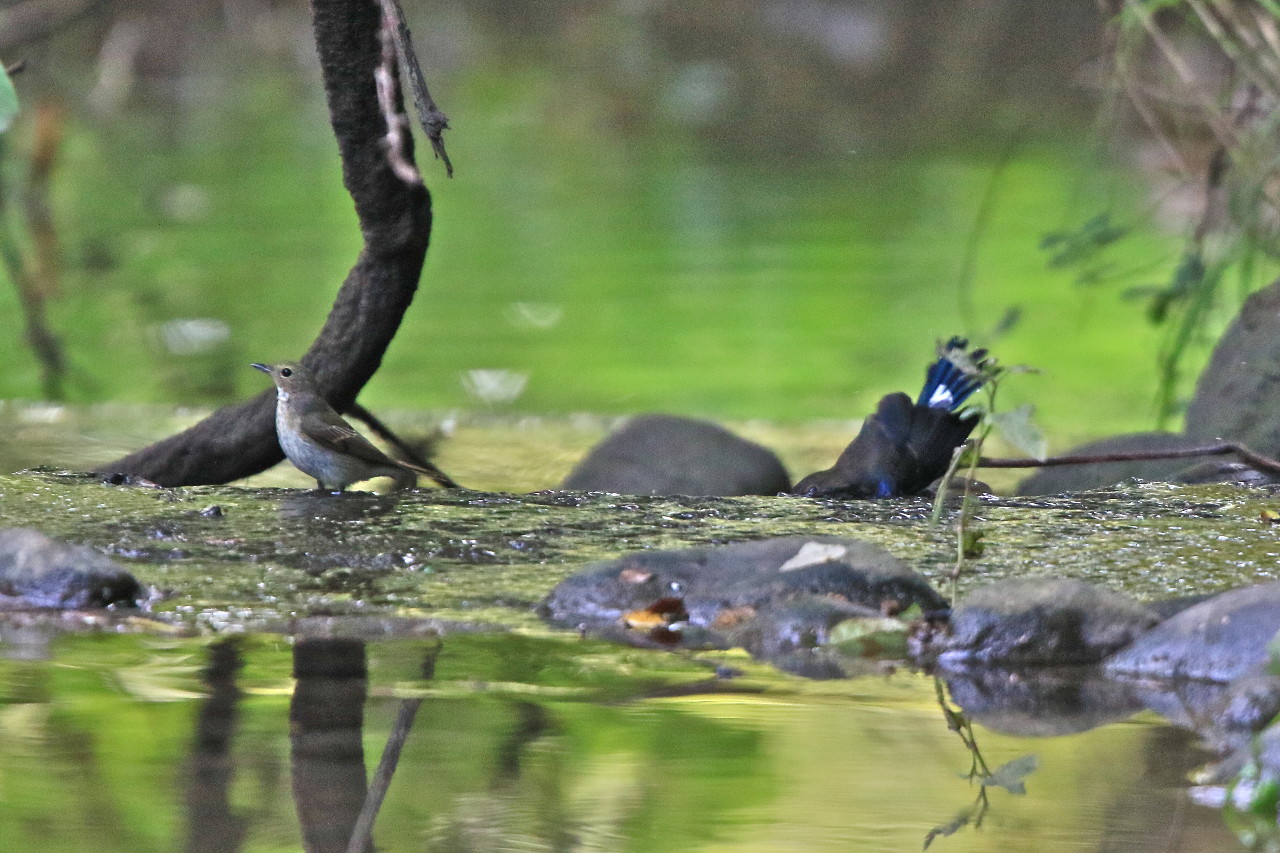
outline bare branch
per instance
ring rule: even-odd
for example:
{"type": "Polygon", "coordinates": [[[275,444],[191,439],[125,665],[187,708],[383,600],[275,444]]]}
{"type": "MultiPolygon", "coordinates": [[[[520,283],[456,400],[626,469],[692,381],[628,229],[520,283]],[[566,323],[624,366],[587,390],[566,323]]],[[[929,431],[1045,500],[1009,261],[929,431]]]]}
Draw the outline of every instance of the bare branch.
{"type": "Polygon", "coordinates": [[[378,102],[383,114],[387,129],[384,142],[390,165],[394,173],[407,184],[413,185],[422,184],[422,177],[416,167],[405,154],[405,137],[408,130],[408,120],[397,101],[398,90],[395,71],[396,55],[392,23],[384,16],[378,37],[382,46],[381,61],[374,71],[378,102]]]}
{"type": "Polygon", "coordinates": [[[1067,465],[1188,458],[1204,456],[1235,455],[1255,469],[1280,476],[1280,461],[1264,456],[1237,442],[1218,442],[1213,444],[1197,447],[1160,451],[1048,457],[1044,459],[1008,459],[981,457],[978,462],[978,467],[989,468],[1017,468],[1050,467],[1067,465]]]}
{"type": "Polygon", "coordinates": [[[436,157],[444,162],[447,177],[453,177],[453,167],[444,146],[443,131],[449,128],[448,119],[439,109],[430,95],[424,76],[411,40],[411,34],[406,22],[403,11],[398,0],[379,0],[384,16],[384,27],[393,33],[397,56],[413,93],[415,107],[423,130],[429,140],[436,157]]]}

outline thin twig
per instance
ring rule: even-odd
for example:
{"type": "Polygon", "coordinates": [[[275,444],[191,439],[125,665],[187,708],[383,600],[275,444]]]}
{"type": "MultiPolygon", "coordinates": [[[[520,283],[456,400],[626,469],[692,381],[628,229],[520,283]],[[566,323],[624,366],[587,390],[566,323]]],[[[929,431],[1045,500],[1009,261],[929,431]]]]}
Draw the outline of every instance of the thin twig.
{"type": "Polygon", "coordinates": [[[428,139],[437,158],[444,162],[447,177],[453,177],[453,167],[446,151],[443,139],[443,131],[449,128],[448,118],[439,109],[429,93],[422,70],[412,43],[410,31],[398,0],[379,0],[384,16],[384,28],[393,34],[395,47],[404,75],[408,79],[421,126],[428,139]]]}
{"type": "Polygon", "coordinates": [[[391,23],[384,17],[379,35],[381,43],[381,61],[374,71],[377,97],[387,130],[383,142],[392,171],[406,184],[419,185],[423,183],[421,175],[406,152],[406,142],[409,126],[408,119],[400,109],[397,99],[396,51],[391,23]]]}
{"type": "Polygon", "coordinates": [[[1186,59],[1177,50],[1156,22],[1150,10],[1134,0],[1127,0],[1127,4],[1137,15],[1152,42],[1160,52],[1178,77],[1188,89],[1192,96],[1200,100],[1205,122],[1220,143],[1229,146],[1235,142],[1237,138],[1231,125],[1220,122],[1217,105],[1200,89],[1196,76],[1186,59]]]}
{"type": "MultiPolygon", "coordinates": [[[[0,215],[0,262],[18,293],[26,324],[25,336],[41,367],[42,390],[46,398],[56,400],[63,398],[63,380],[66,370],[66,359],[59,339],[49,326],[45,309],[45,297],[28,262],[23,256],[15,237],[4,223],[5,217],[0,215]]],[[[4,212],[7,204],[0,184],[0,214],[4,212]]],[[[0,161],[3,161],[4,147],[0,142],[0,161]]]]}
{"type": "MultiPolygon", "coordinates": [[[[347,848],[347,853],[367,853],[371,848],[373,826],[394,775],[403,748],[423,700],[419,698],[409,698],[402,701],[379,763],[366,795],[366,799],[353,829],[347,848]]],[[[430,680],[434,674],[434,666],[442,647],[438,641],[428,651],[422,667],[424,679],[430,680]]]]}
{"type": "Polygon", "coordinates": [[[366,853],[370,848],[373,826],[397,766],[402,749],[423,700],[419,698],[403,700],[367,794],[366,799],[355,825],[347,849],[347,853],[366,853]]]}

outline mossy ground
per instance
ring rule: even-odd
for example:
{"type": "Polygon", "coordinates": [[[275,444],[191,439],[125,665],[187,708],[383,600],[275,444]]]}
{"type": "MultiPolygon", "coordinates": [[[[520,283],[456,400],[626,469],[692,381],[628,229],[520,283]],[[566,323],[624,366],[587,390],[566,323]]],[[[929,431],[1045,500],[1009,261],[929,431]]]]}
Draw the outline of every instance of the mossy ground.
{"type": "MultiPolygon", "coordinates": [[[[540,628],[533,608],[558,581],[593,561],[638,549],[704,546],[772,536],[832,534],[868,538],[908,561],[948,594],[955,551],[954,506],[942,523],[932,525],[924,499],[838,503],[796,498],[653,498],[555,492],[519,493],[423,490],[387,496],[368,493],[332,495],[298,489],[221,487],[162,489],[109,486],[93,475],[36,471],[0,477],[0,516],[8,526],[26,526],[104,551],[161,592],[152,614],[163,621],[200,629],[269,628],[287,631],[291,621],[310,617],[459,622],[531,630],[540,628]]],[[[974,523],[984,531],[982,555],[970,561],[958,589],[991,579],[1039,574],[1081,578],[1149,599],[1216,590],[1274,579],[1280,566],[1280,527],[1268,523],[1263,512],[1280,506],[1280,499],[1268,490],[1235,487],[1134,484],[1067,498],[983,498],[974,523]]]]}

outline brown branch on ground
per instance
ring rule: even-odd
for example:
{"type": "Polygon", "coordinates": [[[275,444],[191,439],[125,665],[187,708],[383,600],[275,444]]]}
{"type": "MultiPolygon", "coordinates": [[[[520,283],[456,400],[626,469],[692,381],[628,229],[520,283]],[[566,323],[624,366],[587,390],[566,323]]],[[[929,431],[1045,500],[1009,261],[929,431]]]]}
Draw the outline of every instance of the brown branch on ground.
{"type": "Polygon", "coordinates": [[[453,167],[444,146],[443,131],[449,128],[448,119],[439,109],[429,93],[421,67],[411,41],[411,34],[398,0],[379,0],[383,13],[386,30],[393,35],[396,52],[404,74],[408,79],[421,126],[434,151],[436,157],[444,162],[447,177],[453,177],[453,167]]]}
{"type": "Polygon", "coordinates": [[[1049,457],[1042,459],[1008,459],[981,457],[976,466],[984,468],[1017,468],[1050,467],[1066,465],[1157,460],[1223,455],[1235,455],[1255,469],[1280,476],[1280,461],[1264,456],[1237,442],[1218,442],[1199,447],[1160,451],[1049,457]]]}
{"type": "MultiPolygon", "coordinates": [[[[344,182],[353,199],[365,246],[338,293],[327,320],[302,362],[312,371],[326,399],[339,411],[349,411],[362,387],[376,371],[415,293],[429,241],[432,219],[429,193],[423,184],[404,182],[390,163],[384,143],[389,128],[379,101],[375,73],[382,62],[380,6],[365,0],[314,0],[312,5],[315,36],[331,119],[341,156],[344,182]]],[[[167,486],[223,483],[260,472],[284,458],[274,433],[275,389],[265,389],[253,399],[221,409],[190,429],[99,468],[103,472],[131,474],[167,486]]],[[[413,164],[413,141],[406,133],[401,150],[405,161],[413,164]]],[[[397,83],[392,98],[398,113],[404,109],[397,83]]]]}

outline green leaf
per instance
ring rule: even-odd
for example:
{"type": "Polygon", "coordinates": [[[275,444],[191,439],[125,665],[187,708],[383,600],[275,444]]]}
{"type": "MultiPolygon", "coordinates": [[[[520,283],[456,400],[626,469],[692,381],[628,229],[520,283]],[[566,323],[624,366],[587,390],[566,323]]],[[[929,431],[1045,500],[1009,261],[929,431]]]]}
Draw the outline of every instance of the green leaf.
{"type": "Polygon", "coordinates": [[[1038,757],[1034,754],[1028,754],[1008,762],[995,770],[988,776],[980,781],[981,785],[989,787],[1001,787],[1013,794],[1020,795],[1025,794],[1025,778],[1038,768],[1038,757]]]}
{"type": "Polygon", "coordinates": [[[1029,456],[1036,459],[1044,459],[1047,453],[1047,441],[1043,433],[1033,421],[1034,407],[1030,405],[1023,405],[1012,411],[993,414],[990,421],[1002,439],[1029,456]]]}
{"type": "Polygon", "coordinates": [[[828,635],[828,646],[832,646],[841,654],[853,657],[884,658],[901,658],[907,655],[906,641],[909,624],[898,619],[888,617],[849,618],[834,626],[828,635]]]}
{"type": "Polygon", "coordinates": [[[19,104],[16,91],[8,74],[3,67],[0,67],[0,133],[5,132],[11,125],[19,110],[19,104]]]}

